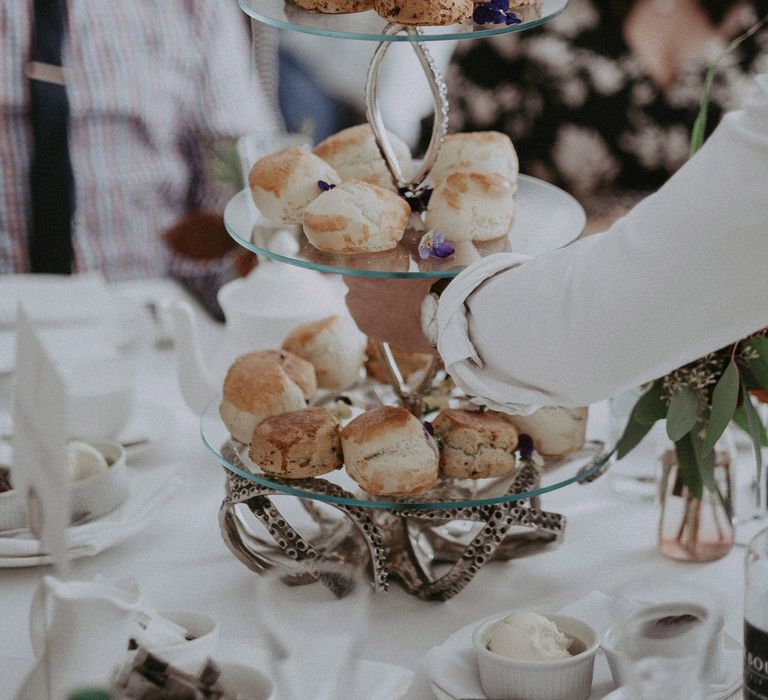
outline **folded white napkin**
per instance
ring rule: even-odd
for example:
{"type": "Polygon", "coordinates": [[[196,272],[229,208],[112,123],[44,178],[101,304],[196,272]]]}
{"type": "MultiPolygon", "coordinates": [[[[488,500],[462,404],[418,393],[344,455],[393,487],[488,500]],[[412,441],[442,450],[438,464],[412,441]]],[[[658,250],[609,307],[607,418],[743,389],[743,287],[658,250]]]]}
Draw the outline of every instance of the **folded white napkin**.
{"type": "MultiPolygon", "coordinates": [[[[165,473],[130,473],[130,494],[126,502],[114,511],[96,520],[81,525],[68,527],[69,557],[75,558],[95,555],[116,544],[129,538],[145,527],[152,517],[158,513],[161,507],[179,486],[178,478],[170,477],[165,473]]],[[[29,530],[18,532],[15,536],[0,537],[0,559],[8,559],[8,565],[13,565],[13,560],[18,560],[17,565],[23,565],[26,558],[41,557],[47,556],[40,542],[29,530]]]]}
{"type": "MultiPolygon", "coordinates": [[[[423,660],[423,669],[427,677],[453,698],[466,698],[481,699],[486,697],[480,685],[478,665],[472,643],[472,634],[479,621],[456,632],[441,645],[430,650],[423,660]]],[[[581,619],[591,625],[602,634],[618,615],[622,615],[640,605],[622,596],[611,597],[595,590],[583,598],[563,608],[558,612],[581,619]]],[[[723,665],[725,672],[725,682],[721,685],[713,685],[708,688],[707,700],[729,697],[741,684],[742,661],[742,650],[727,644],[723,650],[723,665]]],[[[589,700],[599,700],[616,689],[604,656],[599,652],[596,660],[592,694],[589,700]]],[[[422,697],[415,682],[410,697],[422,697]]]]}

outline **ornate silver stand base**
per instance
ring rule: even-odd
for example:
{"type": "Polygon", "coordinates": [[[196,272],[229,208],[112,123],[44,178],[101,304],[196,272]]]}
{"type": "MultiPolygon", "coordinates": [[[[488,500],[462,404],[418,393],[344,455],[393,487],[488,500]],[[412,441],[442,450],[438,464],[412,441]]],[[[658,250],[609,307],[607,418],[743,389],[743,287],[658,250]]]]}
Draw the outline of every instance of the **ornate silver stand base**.
{"type": "MultiPolygon", "coordinates": [[[[301,499],[301,503],[319,529],[319,534],[311,539],[300,534],[275,506],[270,497],[285,494],[228,472],[227,493],[218,514],[222,536],[234,555],[254,572],[261,573],[280,564],[280,558],[287,558],[301,565],[301,573],[292,575],[290,582],[298,584],[319,580],[341,598],[351,582],[322,574],[321,562],[359,561],[361,557],[369,557],[373,586],[376,591],[386,591],[389,579],[397,579],[409,593],[425,600],[448,600],[462,590],[487,561],[525,555],[543,545],[558,543],[564,534],[565,517],[540,510],[537,499],[520,500],[494,505],[481,505],[462,508],[431,508],[400,502],[395,510],[330,503],[347,517],[342,520],[330,518],[312,501],[301,499]],[[249,529],[243,510],[250,513],[265,526],[273,541],[269,542],[249,529]],[[438,565],[447,566],[447,571],[435,573],[438,565]]],[[[539,473],[531,464],[524,464],[506,493],[512,494],[534,489],[539,481],[539,473]]],[[[321,495],[354,499],[353,495],[326,480],[314,478],[312,487],[321,495]]],[[[236,449],[228,442],[221,452],[233,464],[240,463],[236,449]]]]}

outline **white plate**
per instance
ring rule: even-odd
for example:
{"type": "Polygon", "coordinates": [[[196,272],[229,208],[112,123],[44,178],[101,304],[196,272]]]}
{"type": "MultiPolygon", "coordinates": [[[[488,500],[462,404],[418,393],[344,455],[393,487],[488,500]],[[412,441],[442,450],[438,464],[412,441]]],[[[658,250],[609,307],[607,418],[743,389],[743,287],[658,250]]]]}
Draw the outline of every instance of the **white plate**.
{"type": "MultiPolygon", "coordinates": [[[[588,700],[607,700],[608,696],[614,696],[618,691],[612,681],[606,660],[602,652],[598,650],[595,667],[595,677],[593,683],[593,691],[588,700]],[[603,692],[596,692],[599,687],[603,692]]],[[[706,700],[728,700],[741,685],[740,664],[736,657],[741,658],[740,650],[729,649],[728,642],[730,638],[726,635],[725,663],[727,671],[733,677],[728,689],[706,695],[706,700]],[[729,664],[728,654],[735,655],[729,664]]],[[[460,629],[448,637],[442,646],[447,646],[455,648],[472,647],[472,635],[476,627],[485,621],[481,620],[468,625],[460,629]]],[[[484,700],[486,696],[482,695],[476,698],[458,698],[447,691],[434,678],[429,678],[429,687],[437,700],[484,700]]],[[[494,619],[490,617],[485,620],[494,619]]]]}
{"type": "MultiPolygon", "coordinates": [[[[161,506],[178,488],[178,480],[165,470],[150,473],[133,471],[128,469],[130,490],[127,500],[118,508],[102,517],[77,526],[71,526],[68,530],[72,544],[69,551],[70,560],[86,557],[94,556],[132,537],[147,525],[155,515],[161,511],[161,506]]],[[[52,557],[47,554],[0,556],[0,568],[19,568],[40,566],[52,563],[52,557]]],[[[0,537],[0,547],[3,541],[0,537]]]]}

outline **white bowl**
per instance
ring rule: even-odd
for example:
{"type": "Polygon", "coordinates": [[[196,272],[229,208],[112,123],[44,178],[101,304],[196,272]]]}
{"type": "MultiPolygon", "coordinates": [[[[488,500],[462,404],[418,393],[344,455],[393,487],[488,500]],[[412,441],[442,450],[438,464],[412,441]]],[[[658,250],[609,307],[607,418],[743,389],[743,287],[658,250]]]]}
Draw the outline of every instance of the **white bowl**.
{"type": "Polygon", "coordinates": [[[168,609],[159,611],[160,615],[171,622],[185,629],[194,639],[158,646],[144,644],[148,651],[179,669],[188,673],[195,675],[199,673],[208,658],[212,658],[218,642],[219,630],[217,621],[209,615],[192,610],[180,609],[168,609]]]}
{"type": "MultiPolygon", "coordinates": [[[[70,512],[73,521],[96,518],[112,511],[126,500],[129,490],[125,450],[119,443],[103,442],[92,445],[104,455],[109,467],[107,471],[70,484],[70,512]]],[[[0,494],[0,531],[28,527],[27,502],[23,493],[17,488],[0,494]]]]}
{"type": "Polygon", "coordinates": [[[233,663],[225,662],[219,664],[222,673],[218,683],[230,697],[247,698],[249,700],[268,700],[273,697],[274,687],[272,681],[264,674],[251,667],[233,663]]]}
{"type": "Polygon", "coordinates": [[[721,611],[716,606],[687,601],[675,601],[644,606],[613,624],[604,634],[601,647],[606,656],[615,685],[621,687],[631,680],[632,670],[640,659],[658,657],[693,672],[692,664],[702,663],[702,673],[707,683],[718,684],[723,682],[725,675],[722,659],[721,639],[724,622],[721,611]],[[666,637],[644,637],[639,633],[643,625],[656,620],[690,614],[699,618],[701,622],[685,629],[679,634],[666,637]]]}
{"type": "Polygon", "coordinates": [[[544,661],[521,661],[505,657],[488,650],[490,628],[511,613],[507,612],[479,625],[473,634],[473,645],[477,655],[481,686],[488,699],[525,700],[585,700],[591,693],[595,655],[599,646],[599,635],[591,626],[575,618],[558,614],[542,614],[554,623],[560,631],[574,640],[571,649],[576,652],[570,658],[544,661]]]}

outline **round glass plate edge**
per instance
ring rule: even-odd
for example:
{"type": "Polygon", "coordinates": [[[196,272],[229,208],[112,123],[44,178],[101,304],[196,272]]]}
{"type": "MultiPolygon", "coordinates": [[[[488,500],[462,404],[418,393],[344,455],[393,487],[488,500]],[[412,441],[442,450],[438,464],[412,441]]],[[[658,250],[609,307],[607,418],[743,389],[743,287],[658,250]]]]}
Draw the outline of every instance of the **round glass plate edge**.
{"type": "MultiPolygon", "coordinates": [[[[317,262],[304,258],[285,254],[252,243],[251,236],[260,216],[252,203],[248,189],[244,189],[233,196],[225,206],[224,221],[227,232],[239,245],[257,254],[276,261],[322,272],[352,276],[387,279],[406,278],[444,278],[457,276],[465,267],[443,269],[438,261],[432,270],[380,270],[363,267],[348,267],[344,265],[371,258],[366,255],[330,256],[339,259],[339,263],[317,262]]],[[[518,180],[519,188],[529,188],[538,198],[551,199],[534,212],[533,199],[523,193],[517,205],[518,209],[510,235],[525,238],[526,224],[519,224],[521,220],[539,220],[541,216],[554,216],[559,209],[565,216],[567,230],[554,236],[550,234],[546,244],[537,251],[535,242],[528,242],[528,248],[510,251],[534,256],[567,246],[578,240],[586,224],[586,214],[580,203],[570,194],[555,185],[531,176],[520,174],[518,180]]],[[[387,251],[375,254],[383,261],[387,261],[387,251]]],[[[301,239],[303,235],[299,229],[296,236],[301,239]]],[[[493,245],[495,241],[479,243],[493,245]]],[[[492,248],[490,252],[501,252],[492,248]]],[[[304,240],[299,241],[299,248],[304,240]]],[[[324,255],[318,250],[317,255],[324,255]]]]}
{"type": "Polygon", "coordinates": [[[386,35],[380,33],[389,23],[371,10],[355,13],[332,14],[307,11],[287,0],[239,0],[240,9],[253,20],[281,29],[312,35],[339,39],[384,42],[422,42],[470,39],[495,36],[528,30],[541,25],[555,18],[566,9],[569,0],[541,0],[541,16],[516,25],[490,26],[473,24],[419,27],[424,32],[417,35],[404,34],[386,35]],[[293,20],[288,14],[294,15],[293,20]]]}
{"type": "Polygon", "coordinates": [[[381,501],[350,498],[319,493],[275,482],[265,477],[240,469],[223,458],[215,444],[229,436],[218,416],[217,407],[218,401],[213,401],[204,411],[200,420],[200,429],[202,441],[205,447],[222,467],[235,474],[252,482],[279,492],[277,495],[286,495],[338,505],[389,510],[445,510],[498,505],[532,498],[564,488],[569,485],[587,480],[601,472],[613,453],[603,443],[587,442],[596,448],[590,462],[587,458],[586,464],[576,470],[575,474],[560,481],[525,492],[465,500],[417,502],[381,501]],[[217,429],[218,434],[215,438],[209,434],[211,428],[217,429]]]}

